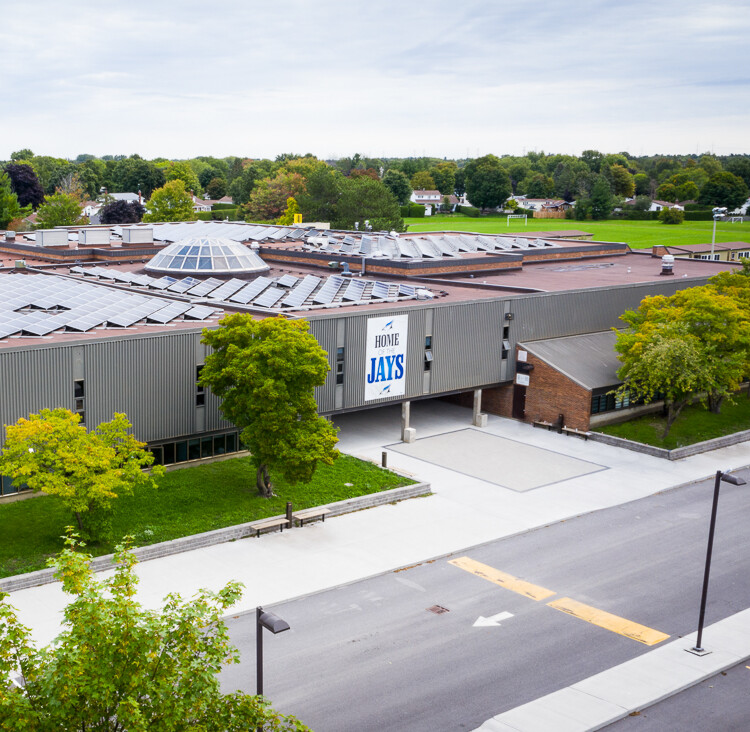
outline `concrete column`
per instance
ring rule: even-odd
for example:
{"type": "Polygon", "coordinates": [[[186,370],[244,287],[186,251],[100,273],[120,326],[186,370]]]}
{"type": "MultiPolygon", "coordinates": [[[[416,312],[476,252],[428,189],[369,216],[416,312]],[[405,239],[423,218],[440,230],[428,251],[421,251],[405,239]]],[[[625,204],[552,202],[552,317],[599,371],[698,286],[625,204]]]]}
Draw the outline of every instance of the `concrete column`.
{"type": "Polygon", "coordinates": [[[415,437],[415,429],[409,427],[410,417],[410,401],[406,401],[401,404],[402,409],[401,420],[401,438],[403,442],[410,443],[414,441],[415,437]]]}
{"type": "Polygon", "coordinates": [[[487,414],[481,412],[482,389],[474,389],[473,408],[473,417],[472,421],[473,425],[482,428],[487,426],[487,414]]]}

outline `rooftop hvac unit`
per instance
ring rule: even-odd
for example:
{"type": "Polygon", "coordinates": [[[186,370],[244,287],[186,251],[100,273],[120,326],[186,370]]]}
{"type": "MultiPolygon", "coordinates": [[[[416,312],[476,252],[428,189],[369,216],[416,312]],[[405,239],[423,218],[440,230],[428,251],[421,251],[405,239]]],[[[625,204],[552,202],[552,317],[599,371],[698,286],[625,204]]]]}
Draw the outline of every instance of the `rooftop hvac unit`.
{"type": "Polygon", "coordinates": [[[90,229],[82,228],[79,232],[79,243],[81,246],[100,245],[108,245],[110,241],[110,230],[107,228],[90,229]]]}
{"type": "Polygon", "coordinates": [[[122,242],[126,244],[152,244],[154,243],[152,227],[128,227],[122,229],[122,242]]]}
{"type": "Polygon", "coordinates": [[[68,232],[64,229],[43,229],[36,232],[36,242],[38,246],[50,247],[59,246],[68,247],[68,232]]]}
{"type": "Polygon", "coordinates": [[[6,241],[12,242],[15,241],[16,236],[16,232],[14,231],[6,231],[5,233],[5,237],[6,241]]]}

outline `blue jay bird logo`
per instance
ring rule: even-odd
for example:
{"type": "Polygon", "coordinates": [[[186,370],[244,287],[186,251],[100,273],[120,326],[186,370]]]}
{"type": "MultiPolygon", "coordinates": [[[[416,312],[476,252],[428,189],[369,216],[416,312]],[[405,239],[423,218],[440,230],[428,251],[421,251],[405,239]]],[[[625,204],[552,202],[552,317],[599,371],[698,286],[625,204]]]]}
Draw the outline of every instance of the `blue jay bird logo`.
{"type": "Polygon", "coordinates": [[[393,320],[392,320],[388,322],[383,326],[382,331],[389,330],[393,328],[393,320]]]}
{"type": "Polygon", "coordinates": [[[391,387],[391,384],[387,384],[389,385],[384,386],[382,390],[381,389],[381,394],[384,394],[390,391],[391,387]]]}

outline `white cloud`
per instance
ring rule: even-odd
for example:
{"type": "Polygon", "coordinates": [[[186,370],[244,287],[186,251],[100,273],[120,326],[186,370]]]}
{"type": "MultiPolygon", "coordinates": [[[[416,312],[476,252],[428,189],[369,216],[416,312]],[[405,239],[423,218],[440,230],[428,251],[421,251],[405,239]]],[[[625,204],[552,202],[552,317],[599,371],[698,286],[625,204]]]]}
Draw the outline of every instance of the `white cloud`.
{"type": "Polygon", "coordinates": [[[507,1],[476,0],[461,4],[440,0],[418,7],[402,2],[280,0],[272,4],[231,0],[217,6],[191,0],[184,2],[134,0],[118,5],[84,0],[71,6],[52,0],[34,0],[5,9],[0,39],[5,52],[0,88],[6,106],[0,118],[0,160],[23,146],[50,155],[139,153],[145,156],[189,157],[199,154],[269,156],[291,150],[324,156],[353,154],[458,156],[538,150],[577,153],[588,147],[637,153],[715,151],[719,153],[745,152],[750,104],[748,93],[746,32],[750,21],[743,2],[708,5],[696,1],[616,4],[602,0],[523,7],[507,1]]]}

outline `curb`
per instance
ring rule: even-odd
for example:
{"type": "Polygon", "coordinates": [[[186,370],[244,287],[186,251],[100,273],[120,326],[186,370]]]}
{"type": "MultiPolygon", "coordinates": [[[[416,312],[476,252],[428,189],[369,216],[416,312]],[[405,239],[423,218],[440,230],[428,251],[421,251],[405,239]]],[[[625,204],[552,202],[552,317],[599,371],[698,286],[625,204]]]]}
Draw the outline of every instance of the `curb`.
{"type": "MultiPolygon", "coordinates": [[[[172,555],[239,539],[254,537],[256,530],[253,524],[258,523],[259,519],[254,521],[142,547],[135,548],[134,553],[140,562],[172,555]]],[[[422,482],[401,487],[323,505],[331,512],[327,516],[333,517],[361,510],[432,494],[431,484],[422,482]]],[[[54,569],[50,568],[0,579],[0,591],[12,592],[55,582],[54,569]]],[[[90,564],[93,571],[98,572],[112,569],[113,553],[93,558],[90,564]]],[[[286,517],[281,514],[263,518],[262,520],[286,517]]]]}

